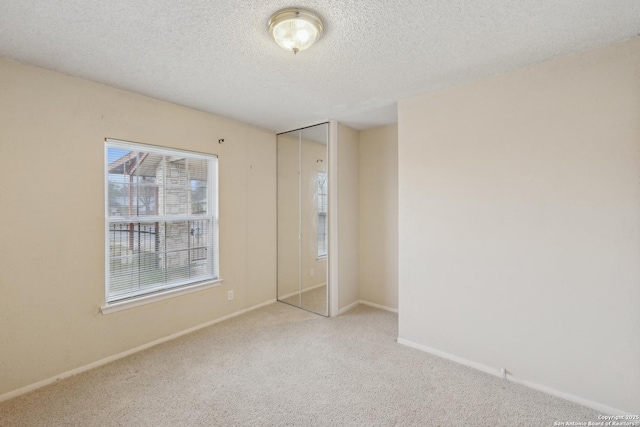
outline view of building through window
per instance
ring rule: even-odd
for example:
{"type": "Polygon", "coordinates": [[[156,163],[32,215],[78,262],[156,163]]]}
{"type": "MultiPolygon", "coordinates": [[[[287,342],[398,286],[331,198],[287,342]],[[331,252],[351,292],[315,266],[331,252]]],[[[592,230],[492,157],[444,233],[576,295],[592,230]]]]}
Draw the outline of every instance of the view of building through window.
{"type": "Polygon", "coordinates": [[[107,277],[107,303],[112,302],[217,278],[217,196],[214,192],[217,175],[217,157],[109,140],[106,147],[107,235],[108,250],[107,277]]]}

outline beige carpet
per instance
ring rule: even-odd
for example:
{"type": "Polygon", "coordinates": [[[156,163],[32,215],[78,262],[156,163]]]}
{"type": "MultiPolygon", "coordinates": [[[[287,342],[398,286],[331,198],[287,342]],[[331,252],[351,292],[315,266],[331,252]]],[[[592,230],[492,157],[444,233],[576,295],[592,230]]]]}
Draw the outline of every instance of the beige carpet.
{"type": "Polygon", "coordinates": [[[188,335],[0,404],[0,426],[312,426],[552,426],[555,421],[597,421],[597,412],[395,343],[397,331],[397,315],[361,305],[338,318],[324,318],[279,302],[188,335]]]}

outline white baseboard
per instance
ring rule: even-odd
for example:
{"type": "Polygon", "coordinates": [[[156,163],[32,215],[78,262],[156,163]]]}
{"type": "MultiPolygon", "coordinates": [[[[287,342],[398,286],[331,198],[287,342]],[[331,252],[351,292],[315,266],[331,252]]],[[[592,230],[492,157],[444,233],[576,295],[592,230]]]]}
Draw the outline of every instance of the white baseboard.
{"type": "Polygon", "coordinates": [[[500,377],[501,373],[500,369],[491,367],[475,362],[423,345],[399,337],[397,340],[398,343],[429,353],[438,357],[452,361],[487,373],[496,376],[500,377]]]}
{"type": "Polygon", "coordinates": [[[0,402],[16,397],[53,383],[62,379],[70,377],[106,364],[152,347],[198,330],[243,314],[256,309],[275,303],[275,299],[265,302],[230,314],[222,317],[190,328],[125,351],[102,359],[72,370],[59,374],[55,376],[0,395],[0,402]]]}
{"type": "Polygon", "coordinates": [[[321,287],[326,286],[326,282],[323,282],[323,283],[307,288],[304,289],[300,291],[300,290],[294,292],[278,297],[279,300],[283,300],[292,296],[307,292],[321,287]]]}
{"type": "MultiPolygon", "coordinates": [[[[564,399],[598,411],[604,414],[615,415],[633,415],[624,411],[561,391],[542,385],[519,378],[507,373],[506,379],[511,381],[542,392],[550,395],[564,399]]],[[[495,376],[502,377],[500,369],[491,367],[466,359],[399,337],[396,342],[431,354],[487,373],[495,376]]]]}
{"type": "Polygon", "coordinates": [[[364,300],[360,300],[360,303],[369,306],[383,310],[395,313],[398,313],[398,309],[370,302],[364,300]]]}
{"type": "Polygon", "coordinates": [[[360,304],[360,301],[358,300],[342,308],[338,311],[337,315],[341,315],[355,307],[360,304]]]}
{"type": "Polygon", "coordinates": [[[362,300],[358,300],[346,306],[339,310],[338,315],[340,315],[344,313],[361,304],[365,305],[379,309],[395,313],[398,313],[398,310],[394,308],[385,306],[370,302],[362,300]]]}

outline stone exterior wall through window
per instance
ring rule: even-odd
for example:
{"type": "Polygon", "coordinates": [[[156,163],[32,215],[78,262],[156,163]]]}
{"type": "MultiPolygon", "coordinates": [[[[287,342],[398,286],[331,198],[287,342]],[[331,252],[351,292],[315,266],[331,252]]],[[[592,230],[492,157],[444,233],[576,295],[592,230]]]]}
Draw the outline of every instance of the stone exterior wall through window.
{"type": "MultiPolygon", "coordinates": [[[[168,281],[178,281],[204,275],[206,271],[207,257],[195,256],[193,248],[201,245],[199,236],[202,231],[193,225],[194,221],[180,221],[176,222],[160,223],[159,227],[160,255],[160,267],[166,271],[168,281]]],[[[188,162],[185,158],[179,159],[166,158],[159,165],[156,175],[156,181],[160,189],[158,196],[159,215],[184,215],[191,214],[190,192],[190,183],[188,169],[188,162]]]]}

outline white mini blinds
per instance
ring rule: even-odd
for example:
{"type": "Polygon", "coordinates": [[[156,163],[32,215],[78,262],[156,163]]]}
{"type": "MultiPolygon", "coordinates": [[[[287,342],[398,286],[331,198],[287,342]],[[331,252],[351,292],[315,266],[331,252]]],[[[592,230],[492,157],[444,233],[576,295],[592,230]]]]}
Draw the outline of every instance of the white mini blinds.
{"type": "Polygon", "coordinates": [[[105,147],[106,263],[106,300],[107,304],[185,286],[218,279],[217,156],[207,155],[107,139],[105,147]]]}

